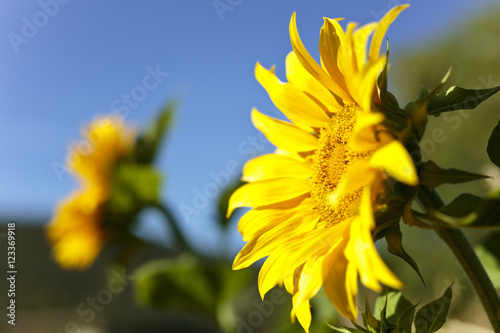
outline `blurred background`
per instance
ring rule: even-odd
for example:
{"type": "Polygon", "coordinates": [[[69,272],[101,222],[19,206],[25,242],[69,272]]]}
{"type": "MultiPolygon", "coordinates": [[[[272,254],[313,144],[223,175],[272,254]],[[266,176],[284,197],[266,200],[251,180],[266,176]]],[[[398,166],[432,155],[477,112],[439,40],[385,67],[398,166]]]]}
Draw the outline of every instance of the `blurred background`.
{"type": "MultiPolygon", "coordinates": [[[[285,80],[285,57],[291,49],[288,32],[289,17],[296,11],[298,28],[305,46],[319,60],[317,45],[323,16],[365,23],[380,19],[388,9],[405,2],[393,1],[225,1],[112,1],[26,0],[22,2],[3,0],[0,15],[1,51],[0,76],[0,153],[3,158],[0,175],[0,240],[2,267],[6,261],[5,235],[8,222],[17,222],[18,310],[17,325],[13,327],[2,320],[0,327],[7,332],[161,332],[217,332],[221,329],[208,317],[183,306],[140,307],[135,303],[132,282],[128,280],[123,291],[91,316],[78,314],[106,285],[105,266],[112,254],[105,251],[91,269],[82,273],[64,271],[52,260],[43,229],[52,214],[55,204],[78,185],[64,165],[69,145],[81,139],[80,130],[96,116],[114,112],[138,128],[144,127],[171,96],[179,97],[180,103],[157,164],[164,175],[163,200],[172,208],[188,241],[195,250],[227,266],[244,244],[236,229],[236,217],[225,226],[219,222],[218,204],[225,191],[239,176],[232,166],[237,165],[239,171],[247,159],[273,150],[249,121],[252,106],[269,115],[276,111],[266,92],[254,79],[254,66],[258,60],[266,67],[276,64],[276,74],[285,80]]],[[[408,1],[411,5],[391,26],[387,35],[391,45],[389,87],[402,105],[416,98],[421,84],[434,89],[451,64],[453,71],[447,84],[477,89],[500,85],[500,7],[496,1],[449,0],[437,1],[408,1]]],[[[438,188],[447,201],[464,191],[481,195],[500,185],[500,172],[491,166],[485,149],[488,138],[499,117],[500,98],[495,96],[473,111],[465,111],[448,118],[432,120],[422,145],[424,156],[447,168],[458,167],[467,171],[488,174],[495,178],[459,187],[438,188]],[[442,129],[447,139],[437,143],[430,134],[434,128],[442,129]]],[[[463,274],[446,248],[429,232],[402,227],[405,247],[419,265],[428,287],[423,286],[414,272],[398,258],[389,256],[383,243],[380,248],[388,263],[406,284],[405,295],[414,302],[426,302],[440,294],[455,280],[449,332],[472,331],[460,321],[488,330],[489,324],[463,274]]],[[[269,313],[262,309],[254,266],[244,278],[245,288],[239,288],[237,328],[242,332],[301,332],[300,326],[289,324],[290,298],[282,292],[269,313]],[[262,323],[254,326],[244,322],[256,311],[261,313],[262,323]]],[[[171,257],[171,232],[154,212],[144,211],[133,232],[149,243],[135,259],[132,267],[153,259],[171,257]]],[[[332,308],[319,306],[316,315],[320,322],[336,318],[332,308]]],[[[475,232],[469,234],[473,242],[481,242],[485,233],[475,232]]],[[[6,299],[7,285],[1,284],[0,299],[6,299]]],[[[324,324],[311,332],[328,330],[324,324]]],[[[316,301],[324,303],[325,296],[316,301]]]]}

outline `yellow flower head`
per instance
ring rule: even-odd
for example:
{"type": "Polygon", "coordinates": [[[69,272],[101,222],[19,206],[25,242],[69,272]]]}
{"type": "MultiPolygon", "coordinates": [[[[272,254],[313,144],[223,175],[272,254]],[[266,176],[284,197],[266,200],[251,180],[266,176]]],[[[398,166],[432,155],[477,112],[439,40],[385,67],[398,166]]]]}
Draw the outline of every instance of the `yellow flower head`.
{"type": "Polygon", "coordinates": [[[261,258],[268,257],[260,270],[258,283],[261,296],[278,284],[283,285],[293,296],[292,320],[296,317],[307,332],[311,322],[309,300],[323,287],[326,294],[341,314],[354,321],[357,315],[356,301],[358,276],[364,285],[379,292],[382,284],[397,288],[403,286],[381,259],[374,245],[372,234],[374,228],[373,205],[376,198],[384,189],[384,182],[387,176],[412,186],[418,183],[415,167],[409,154],[398,138],[382,125],[384,115],[376,111],[380,102],[377,89],[377,79],[387,60],[380,52],[381,44],[388,27],[400,12],[408,6],[404,5],[390,10],[380,22],[371,23],[358,28],[356,23],[349,23],[345,32],[338,23],[339,19],[325,19],[320,35],[321,66],[310,56],[299,38],[293,13],[290,24],[290,33],[293,50],[286,58],[286,75],[289,82],[281,82],[273,72],[257,64],[255,70],[257,79],[266,90],[274,103],[291,122],[271,118],[254,109],[252,113],[253,124],[278,148],[275,153],[257,157],[246,164],[243,171],[243,180],[249,182],[237,190],[230,199],[228,215],[237,207],[253,207],[241,219],[238,227],[247,243],[235,259],[233,269],[243,269],[261,258]],[[371,42],[368,49],[368,40],[371,35],[371,42]]]}
{"type": "Polygon", "coordinates": [[[89,267],[95,260],[107,238],[106,230],[102,227],[104,205],[109,197],[111,186],[111,178],[114,167],[119,159],[130,154],[134,146],[135,134],[127,129],[119,118],[103,117],[95,119],[92,123],[84,132],[86,139],[79,142],[70,152],[67,160],[72,161],[72,167],[81,183],[81,187],[58,205],[48,227],[47,234],[53,246],[53,253],[55,258],[63,268],[75,268],[84,269],[89,267]]]}

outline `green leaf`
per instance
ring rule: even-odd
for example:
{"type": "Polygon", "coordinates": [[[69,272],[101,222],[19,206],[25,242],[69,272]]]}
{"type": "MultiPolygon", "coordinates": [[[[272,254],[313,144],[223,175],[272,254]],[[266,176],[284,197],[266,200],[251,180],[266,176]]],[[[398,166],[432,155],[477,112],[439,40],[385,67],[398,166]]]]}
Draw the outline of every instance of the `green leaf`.
{"type": "Polygon", "coordinates": [[[416,306],[417,308],[418,303],[414,305],[413,305],[405,310],[398,319],[396,325],[396,332],[405,333],[411,333],[411,328],[413,323],[415,312],[416,306]]]}
{"type": "Polygon", "coordinates": [[[416,329],[416,333],[431,333],[435,332],[441,328],[446,321],[446,317],[448,313],[452,298],[452,283],[446,290],[441,297],[425,305],[417,311],[414,324],[416,329]]]}
{"type": "MultiPolygon", "coordinates": [[[[412,303],[403,296],[401,291],[389,291],[386,293],[378,297],[375,304],[375,314],[380,313],[380,315],[385,308],[385,316],[388,321],[392,323],[396,323],[400,317],[402,317],[406,310],[413,307],[412,303]]],[[[412,316],[408,326],[412,327],[411,326],[413,318],[412,316]]],[[[379,317],[382,319],[382,316],[379,317]]]]}
{"type": "Polygon", "coordinates": [[[228,219],[227,215],[229,200],[234,191],[240,187],[245,183],[238,179],[234,182],[225,188],[223,194],[219,197],[218,204],[218,214],[217,219],[222,227],[227,227],[228,223],[231,218],[231,215],[228,219]]]}
{"type": "Polygon", "coordinates": [[[425,282],[415,261],[411,257],[404,249],[402,243],[402,234],[399,225],[395,226],[389,233],[387,233],[385,237],[387,242],[389,252],[394,255],[398,256],[406,262],[413,268],[420,278],[425,286],[425,282]]]}
{"type": "Polygon", "coordinates": [[[490,233],[484,241],[479,245],[475,247],[475,251],[495,288],[496,289],[500,289],[500,231],[490,233]]]}
{"type": "Polygon", "coordinates": [[[367,301],[366,296],[365,297],[365,311],[366,312],[362,313],[364,326],[365,325],[370,331],[375,330],[373,331],[378,331],[380,328],[380,323],[378,319],[374,317],[371,311],[367,301]]]}
{"type": "Polygon", "coordinates": [[[135,154],[135,159],[138,164],[151,164],[155,160],[163,139],[170,124],[174,113],[178,106],[178,103],[175,99],[167,102],[163,109],[159,112],[157,116],[150,124],[146,131],[140,134],[137,140],[137,148],[135,154]]]}
{"type": "Polygon", "coordinates": [[[500,226],[500,189],[488,195],[479,203],[475,213],[477,214],[474,220],[470,221],[463,222],[462,224],[467,224],[470,226],[484,226],[488,227],[495,226],[500,226]]]}
{"type": "Polygon", "coordinates": [[[493,163],[497,166],[500,167],[500,121],[493,130],[493,131],[488,141],[487,152],[488,155],[492,163],[493,163]]]}
{"type": "Polygon", "coordinates": [[[420,183],[429,187],[434,188],[444,183],[449,183],[456,184],[476,180],[488,178],[488,176],[477,174],[467,172],[456,169],[442,169],[432,161],[427,161],[420,166],[418,172],[420,183]]]}
{"type": "Polygon", "coordinates": [[[439,212],[447,215],[453,217],[463,217],[467,216],[475,211],[483,199],[483,198],[467,193],[462,193],[451,202],[447,205],[438,210],[439,212]]]}
{"type": "Polygon", "coordinates": [[[443,112],[455,111],[465,109],[474,109],[482,102],[487,99],[500,90],[500,86],[492,88],[474,90],[476,89],[465,89],[457,86],[453,86],[444,94],[439,94],[430,100],[427,107],[427,113],[430,115],[438,116],[443,112]]]}
{"type": "Polygon", "coordinates": [[[438,219],[437,223],[443,223],[451,227],[500,227],[500,189],[483,198],[478,197],[471,194],[462,194],[456,198],[449,204],[436,211],[434,211],[425,218],[430,222],[436,222],[435,219],[438,219]]]}
{"type": "Polygon", "coordinates": [[[155,307],[177,309],[207,313],[214,316],[217,302],[217,295],[203,268],[201,267],[198,259],[193,257],[183,256],[175,259],[164,259],[151,261],[139,267],[134,274],[134,291],[136,299],[142,304],[155,307]]]}

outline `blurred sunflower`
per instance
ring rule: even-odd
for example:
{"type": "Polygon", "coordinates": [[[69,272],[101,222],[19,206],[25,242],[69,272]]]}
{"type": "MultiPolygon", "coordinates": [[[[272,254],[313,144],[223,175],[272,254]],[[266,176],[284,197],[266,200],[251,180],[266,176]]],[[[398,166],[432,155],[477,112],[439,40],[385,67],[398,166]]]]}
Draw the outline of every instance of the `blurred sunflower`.
{"type": "Polygon", "coordinates": [[[321,67],[309,54],[302,43],[297,31],[294,12],[290,24],[290,34],[293,51],[286,57],[286,75],[289,82],[281,82],[274,73],[274,69],[267,70],[258,63],[255,70],[257,80],[267,91],[272,101],[287,117],[291,122],[282,121],[252,110],[252,122],[277,148],[275,153],[258,157],[245,164],[242,177],[247,183],[234,192],[229,203],[228,216],[238,207],[253,207],[240,220],[238,227],[247,243],[234,260],[233,269],[242,269],[267,256],[259,274],[259,289],[262,297],[277,284],[284,285],[293,296],[292,321],[296,317],[307,332],[311,323],[310,300],[322,287],[330,300],[342,315],[353,320],[357,317],[356,297],[359,277],[365,286],[379,292],[382,284],[397,288],[403,286],[381,259],[374,245],[372,234],[375,224],[373,213],[375,199],[384,191],[387,176],[411,186],[417,185],[418,179],[411,157],[396,135],[383,125],[384,115],[376,110],[381,108],[377,87],[377,78],[386,65],[387,58],[380,55],[381,44],[388,27],[407,5],[392,8],[379,22],[370,23],[358,28],[356,23],[349,23],[345,32],[337,20],[325,18],[320,34],[321,67]]]}
{"type": "Polygon", "coordinates": [[[102,117],[94,120],[87,129],[83,131],[88,140],[79,142],[86,144],[79,147],[75,146],[69,153],[68,160],[72,161],[72,167],[82,187],[59,203],[49,224],[47,230],[48,237],[53,246],[53,254],[58,263],[64,268],[71,269],[86,269],[93,263],[107,239],[107,234],[103,224],[104,206],[110,195],[112,173],[119,159],[131,154],[134,148],[135,132],[129,130],[119,118],[107,117],[102,117]]]}

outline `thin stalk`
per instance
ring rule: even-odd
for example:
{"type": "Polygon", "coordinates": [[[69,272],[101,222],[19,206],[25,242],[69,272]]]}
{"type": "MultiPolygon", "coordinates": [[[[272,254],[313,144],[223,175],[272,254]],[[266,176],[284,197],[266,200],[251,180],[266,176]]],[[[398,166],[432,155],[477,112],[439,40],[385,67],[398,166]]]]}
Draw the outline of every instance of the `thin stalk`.
{"type": "MultiPolygon", "coordinates": [[[[461,229],[457,229],[438,226],[435,226],[434,229],[439,236],[449,247],[461,265],[471,283],[488,317],[494,332],[500,332],[500,299],[497,292],[477,256],[474,250],[461,229]]],[[[436,191],[423,187],[419,197],[422,202],[426,206],[434,209],[438,209],[444,205],[444,203],[436,191]]]]}
{"type": "Polygon", "coordinates": [[[192,252],[191,248],[185,239],[185,238],[179,227],[179,223],[168,207],[160,203],[158,203],[152,206],[157,208],[163,215],[169,226],[174,235],[175,240],[179,248],[179,250],[183,251],[192,252]]]}

